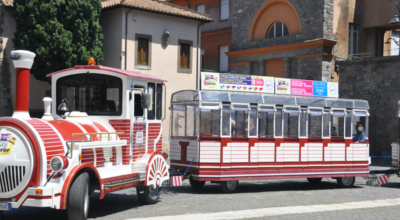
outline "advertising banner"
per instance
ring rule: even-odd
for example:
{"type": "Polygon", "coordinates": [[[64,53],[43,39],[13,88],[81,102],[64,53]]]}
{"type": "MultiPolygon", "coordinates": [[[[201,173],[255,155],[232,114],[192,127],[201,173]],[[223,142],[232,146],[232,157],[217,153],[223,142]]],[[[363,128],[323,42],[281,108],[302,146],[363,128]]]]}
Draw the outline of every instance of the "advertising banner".
{"type": "Polygon", "coordinates": [[[313,81],[313,96],[320,96],[327,97],[328,94],[327,89],[327,82],[319,82],[315,81],[314,83],[313,81]]]}
{"type": "Polygon", "coordinates": [[[338,91],[338,83],[330,82],[325,82],[305,80],[291,79],[279,78],[275,78],[275,94],[283,94],[298,95],[309,96],[332,97],[336,98],[339,96],[338,91]]]}
{"type": "Polygon", "coordinates": [[[277,78],[275,78],[275,93],[278,94],[291,94],[291,79],[277,78]]]}
{"type": "Polygon", "coordinates": [[[302,80],[298,80],[292,79],[291,82],[291,94],[294,95],[301,95],[312,96],[313,94],[313,83],[312,81],[302,80]]]}
{"type": "Polygon", "coordinates": [[[274,94],[274,78],[272,77],[255,76],[247,75],[241,75],[225,73],[209,73],[201,72],[201,80],[202,90],[221,90],[230,91],[247,92],[270,93],[274,94]]]}
{"type": "Polygon", "coordinates": [[[338,83],[293,79],[258,76],[246,75],[241,75],[225,73],[215,73],[201,72],[202,90],[219,90],[243,92],[252,92],[278,94],[295,95],[310,96],[331,97],[336,98],[339,96],[338,91],[338,83]]]}

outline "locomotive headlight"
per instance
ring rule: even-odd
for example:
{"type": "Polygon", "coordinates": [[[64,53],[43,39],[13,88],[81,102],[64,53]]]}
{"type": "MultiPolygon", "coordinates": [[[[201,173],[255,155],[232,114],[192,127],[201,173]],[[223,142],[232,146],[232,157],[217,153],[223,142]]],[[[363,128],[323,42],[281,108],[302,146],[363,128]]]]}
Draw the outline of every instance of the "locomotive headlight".
{"type": "Polygon", "coordinates": [[[59,172],[67,168],[68,166],[68,162],[67,158],[63,157],[56,156],[51,159],[50,164],[51,169],[55,172],[59,172]]]}

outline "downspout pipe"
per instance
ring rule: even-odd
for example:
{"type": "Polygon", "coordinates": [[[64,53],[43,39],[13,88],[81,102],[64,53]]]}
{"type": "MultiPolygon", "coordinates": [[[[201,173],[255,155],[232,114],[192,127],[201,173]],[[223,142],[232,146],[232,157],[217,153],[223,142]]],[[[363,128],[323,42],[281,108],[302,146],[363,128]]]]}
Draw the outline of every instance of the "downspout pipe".
{"type": "Polygon", "coordinates": [[[125,68],[123,69],[127,70],[127,39],[128,35],[127,30],[128,32],[128,15],[131,11],[133,9],[130,9],[126,14],[125,32],[125,68]]]}
{"type": "Polygon", "coordinates": [[[197,55],[196,64],[196,90],[199,90],[200,89],[199,82],[201,82],[201,80],[199,80],[199,55],[200,39],[200,30],[201,26],[205,23],[203,21],[198,25],[197,34],[197,50],[196,57],[197,55]]]}

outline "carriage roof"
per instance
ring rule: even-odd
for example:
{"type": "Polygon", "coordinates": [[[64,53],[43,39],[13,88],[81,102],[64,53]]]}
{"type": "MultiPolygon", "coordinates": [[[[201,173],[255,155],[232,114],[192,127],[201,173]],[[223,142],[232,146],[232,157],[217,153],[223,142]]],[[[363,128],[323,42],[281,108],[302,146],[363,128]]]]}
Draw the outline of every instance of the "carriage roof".
{"type": "Polygon", "coordinates": [[[108,71],[119,74],[131,77],[148,80],[164,82],[167,82],[167,80],[154,76],[141,73],[141,72],[136,71],[124,70],[105,66],[95,65],[79,65],[81,66],[76,66],[73,68],[61,70],[47,75],[47,77],[50,77],[54,75],[68,71],[75,70],[101,70],[108,71]]]}
{"type": "Polygon", "coordinates": [[[296,106],[319,107],[344,108],[365,109],[369,109],[368,101],[363,100],[320,97],[316,97],[285,95],[254,93],[228,92],[214,91],[182,90],[172,94],[171,103],[194,102],[214,102],[219,103],[223,102],[238,103],[249,103],[271,105],[285,105],[296,106]]]}

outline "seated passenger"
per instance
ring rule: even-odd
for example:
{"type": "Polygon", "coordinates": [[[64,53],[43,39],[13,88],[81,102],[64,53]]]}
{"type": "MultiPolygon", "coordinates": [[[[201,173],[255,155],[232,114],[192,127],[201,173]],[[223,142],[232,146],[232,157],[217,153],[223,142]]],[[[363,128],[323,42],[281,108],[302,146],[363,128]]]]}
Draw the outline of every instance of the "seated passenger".
{"type": "Polygon", "coordinates": [[[357,132],[354,138],[353,137],[353,142],[356,143],[365,143],[366,141],[365,126],[363,122],[362,121],[358,121],[356,125],[357,132]]]}
{"type": "Polygon", "coordinates": [[[250,120],[250,124],[249,129],[250,130],[249,135],[252,136],[256,136],[256,128],[254,124],[253,120],[250,120]]]}
{"type": "Polygon", "coordinates": [[[332,126],[331,129],[331,137],[336,137],[337,135],[336,127],[334,126],[332,126]]]}

